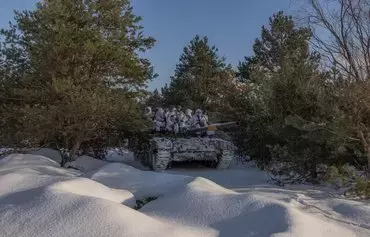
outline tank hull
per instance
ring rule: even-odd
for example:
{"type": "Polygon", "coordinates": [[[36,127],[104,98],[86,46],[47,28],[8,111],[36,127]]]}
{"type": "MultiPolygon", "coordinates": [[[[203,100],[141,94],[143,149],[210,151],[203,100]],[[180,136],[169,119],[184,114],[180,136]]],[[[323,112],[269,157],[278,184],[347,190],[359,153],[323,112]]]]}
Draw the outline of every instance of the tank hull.
{"type": "Polygon", "coordinates": [[[154,137],[147,142],[139,153],[144,164],[149,165],[153,170],[158,171],[164,170],[168,168],[172,161],[180,162],[189,161],[208,161],[214,167],[220,169],[225,169],[229,167],[231,162],[234,158],[235,146],[230,142],[219,138],[203,137],[179,138],[158,137],[154,137]]]}

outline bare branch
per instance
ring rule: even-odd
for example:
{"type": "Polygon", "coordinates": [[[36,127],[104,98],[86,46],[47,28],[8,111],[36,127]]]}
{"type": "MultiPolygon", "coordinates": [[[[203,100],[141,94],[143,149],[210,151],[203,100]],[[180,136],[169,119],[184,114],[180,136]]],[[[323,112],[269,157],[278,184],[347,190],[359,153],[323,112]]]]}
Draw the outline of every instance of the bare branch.
{"type": "Polygon", "coordinates": [[[370,0],[338,0],[333,3],[333,1],[319,0],[306,0],[310,8],[306,13],[306,22],[313,31],[313,46],[318,51],[335,66],[346,75],[349,80],[363,81],[369,79],[370,75],[370,0]]]}

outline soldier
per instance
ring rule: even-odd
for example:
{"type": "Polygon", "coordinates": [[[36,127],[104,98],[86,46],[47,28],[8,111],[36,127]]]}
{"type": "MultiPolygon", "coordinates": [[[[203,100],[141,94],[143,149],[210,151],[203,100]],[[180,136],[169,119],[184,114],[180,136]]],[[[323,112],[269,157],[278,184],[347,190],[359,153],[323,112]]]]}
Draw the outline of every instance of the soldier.
{"type": "Polygon", "coordinates": [[[182,108],[183,107],[179,106],[177,108],[177,112],[178,114],[183,113],[182,108]]]}
{"type": "Polygon", "coordinates": [[[148,107],[145,108],[144,117],[149,120],[153,120],[153,117],[152,108],[148,106],[148,107]]]}
{"type": "Polygon", "coordinates": [[[208,126],[207,120],[203,113],[201,109],[197,109],[194,116],[192,116],[191,120],[190,124],[191,123],[192,128],[198,128],[208,126]]]}
{"type": "Polygon", "coordinates": [[[184,118],[183,119],[184,123],[183,121],[184,125],[183,123],[183,128],[186,129],[191,127],[191,120],[193,115],[192,114],[192,110],[190,109],[186,109],[184,118]]]}
{"type": "Polygon", "coordinates": [[[164,110],[161,107],[157,108],[157,109],[153,119],[154,121],[154,131],[159,132],[163,131],[165,127],[166,123],[165,117],[164,114],[164,110]]]}
{"type": "Polygon", "coordinates": [[[164,113],[165,118],[167,118],[169,116],[170,112],[171,111],[167,108],[165,108],[164,113]]]}
{"type": "Polygon", "coordinates": [[[187,109],[185,112],[185,114],[186,118],[185,118],[187,122],[191,120],[192,116],[192,110],[191,109],[187,109]]]}
{"type": "Polygon", "coordinates": [[[184,112],[182,111],[181,110],[178,114],[177,118],[178,124],[179,133],[180,132],[184,132],[186,128],[186,124],[187,118],[184,112]]]}
{"type": "Polygon", "coordinates": [[[208,114],[207,111],[204,111],[203,116],[205,120],[205,122],[207,125],[205,126],[208,126],[209,122],[208,114]]]}
{"type": "Polygon", "coordinates": [[[177,133],[179,129],[178,130],[177,117],[177,112],[176,108],[172,108],[170,112],[167,114],[166,119],[166,131],[170,132],[174,132],[177,133]]]}

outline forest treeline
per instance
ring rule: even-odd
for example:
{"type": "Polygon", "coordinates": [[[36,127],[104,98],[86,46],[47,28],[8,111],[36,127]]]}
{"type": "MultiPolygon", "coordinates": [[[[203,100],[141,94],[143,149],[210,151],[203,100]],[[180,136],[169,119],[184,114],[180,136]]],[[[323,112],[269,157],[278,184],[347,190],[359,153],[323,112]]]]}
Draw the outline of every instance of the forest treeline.
{"type": "Polygon", "coordinates": [[[148,92],[145,85],[157,76],[149,60],[140,55],[155,45],[155,38],[145,36],[140,17],[135,15],[129,0],[43,0],[38,3],[35,10],[15,11],[15,18],[10,27],[0,31],[0,144],[5,147],[33,147],[37,146],[69,149],[72,160],[77,151],[86,147],[97,147],[118,146],[124,138],[140,136],[146,123],[142,115],[144,106],[178,106],[205,109],[213,121],[237,121],[241,124],[232,137],[241,154],[247,154],[262,167],[267,168],[281,163],[278,174],[294,174],[305,180],[318,178],[320,167],[341,167],[346,164],[369,171],[370,163],[370,2],[366,0],[339,0],[330,2],[318,0],[306,0],[305,16],[297,20],[281,11],[271,16],[252,46],[253,54],[245,57],[236,68],[231,66],[206,36],[197,35],[185,46],[169,84],[158,91],[148,92]]]}

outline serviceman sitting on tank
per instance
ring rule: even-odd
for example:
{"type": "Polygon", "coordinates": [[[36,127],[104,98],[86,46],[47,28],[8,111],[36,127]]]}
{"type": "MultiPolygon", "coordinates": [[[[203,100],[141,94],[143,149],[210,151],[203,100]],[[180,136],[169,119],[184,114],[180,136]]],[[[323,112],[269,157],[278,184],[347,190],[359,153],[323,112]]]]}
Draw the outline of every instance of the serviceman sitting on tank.
{"type": "MultiPolygon", "coordinates": [[[[194,116],[192,118],[190,122],[191,126],[191,128],[200,128],[208,126],[206,119],[203,115],[203,113],[201,109],[197,109],[194,116]]],[[[201,135],[201,132],[196,132],[197,135],[201,135]]]]}
{"type": "Polygon", "coordinates": [[[186,132],[187,129],[191,127],[190,120],[191,122],[192,115],[192,111],[191,109],[187,109],[184,114],[184,112],[182,111],[179,113],[178,118],[179,131],[182,133],[186,132]]]}
{"type": "Polygon", "coordinates": [[[182,113],[183,113],[182,108],[181,106],[177,106],[177,114],[182,113]]]}
{"type": "Polygon", "coordinates": [[[170,112],[166,118],[166,131],[170,133],[177,133],[179,132],[179,128],[177,116],[177,112],[176,108],[173,108],[170,112]]]}
{"type": "Polygon", "coordinates": [[[191,109],[187,109],[185,112],[185,117],[186,115],[185,120],[186,124],[189,125],[190,125],[190,122],[193,116],[192,113],[193,111],[191,109]]]}
{"type": "Polygon", "coordinates": [[[164,110],[164,117],[167,118],[170,114],[170,109],[166,108],[164,110]]]}
{"type": "Polygon", "coordinates": [[[208,123],[206,115],[205,117],[201,109],[197,109],[194,116],[192,116],[191,122],[192,128],[199,128],[208,126],[208,123]]]}
{"type": "Polygon", "coordinates": [[[154,131],[157,132],[163,132],[165,130],[166,122],[164,114],[164,110],[160,107],[159,108],[158,107],[154,116],[154,131]]]}
{"type": "Polygon", "coordinates": [[[179,111],[181,112],[178,112],[177,119],[178,126],[179,128],[179,132],[181,132],[181,133],[185,131],[186,129],[186,124],[187,118],[184,112],[183,111],[179,111]]]}
{"type": "Polygon", "coordinates": [[[203,117],[206,122],[207,126],[209,125],[209,120],[207,111],[204,111],[203,113],[203,117]]]}
{"type": "Polygon", "coordinates": [[[153,120],[153,115],[152,108],[149,106],[145,108],[144,117],[149,120],[153,120]]]}
{"type": "Polygon", "coordinates": [[[173,117],[174,116],[169,113],[166,117],[166,126],[165,128],[166,132],[172,132],[173,130],[173,126],[175,121],[174,121],[173,117]]]}

